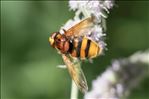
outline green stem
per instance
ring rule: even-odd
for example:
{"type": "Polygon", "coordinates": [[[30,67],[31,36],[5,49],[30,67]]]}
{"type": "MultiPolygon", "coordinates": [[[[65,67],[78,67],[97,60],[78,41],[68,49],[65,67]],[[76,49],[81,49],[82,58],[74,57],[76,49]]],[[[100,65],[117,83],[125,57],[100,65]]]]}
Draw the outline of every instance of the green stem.
{"type": "Polygon", "coordinates": [[[71,91],[71,95],[70,99],[78,99],[78,89],[74,81],[72,79],[71,91]]]}

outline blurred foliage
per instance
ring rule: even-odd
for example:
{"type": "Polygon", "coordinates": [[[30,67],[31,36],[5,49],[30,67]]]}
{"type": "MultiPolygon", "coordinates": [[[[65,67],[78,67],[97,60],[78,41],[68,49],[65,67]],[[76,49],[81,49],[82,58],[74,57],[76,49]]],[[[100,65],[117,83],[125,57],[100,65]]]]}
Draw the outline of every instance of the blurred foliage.
{"type": "MultiPolygon", "coordinates": [[[[59,29],[66,21],[74,16],[74,13],[69,11],[68,2],[64,1],[1,1],[1,86],[1,91],[2,99],[68,99],[70,95],[71,80],[68,74],[67,70],[60,69],[55,66],[63,63],[61,56],[57,52],[56,50],[51,48],[48,41],[48,38],[52,32],[58,31],[59,29]]],[[[142,50],[149,48],[149,9],[149,1],[120,1],[116,2],[116,6],[112,9],[107,20],[107,33],[106,40],[108,50],[101,57],[96,58],[92,64],[88,62],[83,63],[83,68],[90,88],[92,80],[102,73],[111,62],[114,59],[123,57],[127,57],[137,51],[142,50]]],[[[132,91],[130,98],[137,99],[145,99],[148,97],[149,87],[148,83],[149,79],[142,81],[140,86],[132,91]]]]}

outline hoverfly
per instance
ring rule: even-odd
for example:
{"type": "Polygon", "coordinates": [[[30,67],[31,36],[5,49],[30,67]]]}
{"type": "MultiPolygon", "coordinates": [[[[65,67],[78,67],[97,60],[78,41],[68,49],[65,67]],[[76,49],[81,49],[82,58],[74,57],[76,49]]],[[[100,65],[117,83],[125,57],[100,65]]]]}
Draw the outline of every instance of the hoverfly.
{"type": "Polygon", "coordinates": [[[59,32],[55,32],[49,37],[49,41],[52,47],[56,48],[61,54],[64,62],[67,67],[70,74],[72,78],[80,90],[81,91],[84,93],[87,92],[88,88],[87,82],[83,72],[80,66],[80,60],[90,59],[94,58],[99,55],[100,55],[102,49],[101,48],[96,42],[90,39],[86,36],[85,35],[93,26],[94,17],[89,17],[73,26],[69,29],[68,30],[64,30],[64,34],[62,34],[59,32]]]}

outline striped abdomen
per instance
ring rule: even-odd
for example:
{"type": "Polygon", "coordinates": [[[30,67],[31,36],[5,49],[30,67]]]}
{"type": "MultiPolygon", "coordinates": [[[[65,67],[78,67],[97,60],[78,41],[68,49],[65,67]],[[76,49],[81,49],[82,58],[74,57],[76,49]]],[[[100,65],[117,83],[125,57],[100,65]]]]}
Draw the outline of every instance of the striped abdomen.
{"type": "Polygon", "coordinates": [[[70,55],[73,57],[77,57],[81,59],[89,58],[93,58],[99,55],[101,51],[100,46],[95,42],[85,37],[81,37],[79,38],[74,38],[72,41],[70,48],[71,50],[70,51],[70,55]]]}

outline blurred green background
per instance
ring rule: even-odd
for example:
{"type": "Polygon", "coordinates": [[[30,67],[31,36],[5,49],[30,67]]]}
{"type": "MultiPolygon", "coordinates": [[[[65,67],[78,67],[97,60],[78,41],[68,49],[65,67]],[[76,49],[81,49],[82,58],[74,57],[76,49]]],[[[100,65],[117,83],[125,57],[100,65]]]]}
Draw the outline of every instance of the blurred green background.
{"type": "MultiPolygon", "coordinates": [[[[64,64],[61,57],[56,50],[49,45],[48,38],[51,32],[58,31],[60,28],[66,21],[74,16],[74,12],[70,12],[68,6],[68,2],[66,1],[15,1],[1,1],[1,98],[4,99],[68,99],[70,96],[70,92],[71,80],[67,70],[57,68],[57,65],[64,64]]],[[[93,79],[94,79],[106,69],[108,65],[110,65],[112,60],[118,58],[127,57],[139,50],[143,51],[149,48],[149,1],[123,1],[119,2],[116,2],[116,6],[111,10],[109,16],[107,20],[107,32],[106,41],[108,50],[104,52],[105,54],[95,59],[93,64],[87,62],[83,63],[83,69],[88,81],[89,88],[91,88],[91,83],[93,79]]],[[[149,79],[145,79],[137,88],[133,90],[129,98],[132,99],[147,99],[149,90],[149,79]]],[[[79,96],[82,97],[82,95],[79,96]]]]}

